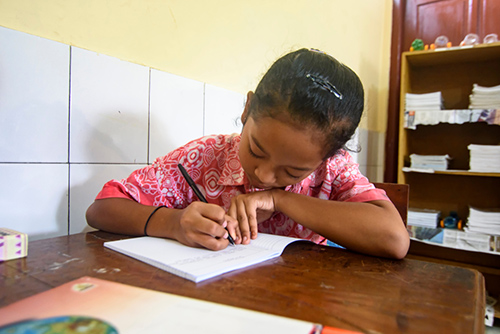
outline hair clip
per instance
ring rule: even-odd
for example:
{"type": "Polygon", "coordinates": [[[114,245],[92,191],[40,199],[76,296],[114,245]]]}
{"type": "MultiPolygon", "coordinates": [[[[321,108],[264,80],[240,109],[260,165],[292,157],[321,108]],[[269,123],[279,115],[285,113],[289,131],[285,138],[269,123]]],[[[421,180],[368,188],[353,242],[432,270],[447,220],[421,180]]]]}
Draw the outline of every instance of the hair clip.
{"type": "Polygon", "coordinates": [[[308,78],[316,84],[333,94],[336,97],[341,100],[342,100],[343,96],[334,85],[329,82],[329,81],[316,76],[314,76],[310,74],[306,74],[307,79],[308,78]]]}

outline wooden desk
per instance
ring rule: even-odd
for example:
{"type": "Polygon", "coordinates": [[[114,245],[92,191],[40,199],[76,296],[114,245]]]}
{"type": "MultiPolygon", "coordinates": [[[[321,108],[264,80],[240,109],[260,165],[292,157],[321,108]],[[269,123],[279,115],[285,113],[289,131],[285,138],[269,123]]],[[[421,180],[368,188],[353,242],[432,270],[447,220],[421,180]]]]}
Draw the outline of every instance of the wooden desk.
{"type": "Polygon", "coordinates": [[[103,241],[122,239],[126,237],[102,232],[94,232],[30,242],[28,258],[0,263],[0,307],[83,276],[91,276],[132,285],[308,321],[368,333],[484,333],[484,278],[478,271],[469,269],[408,259],[395,261],[361,255],[340,249],[316,245],[308,242],[296,242],[287,247],[282,256],[252,267],[230,273],[196,284],[125,256],[103,247],[103,241]]]}

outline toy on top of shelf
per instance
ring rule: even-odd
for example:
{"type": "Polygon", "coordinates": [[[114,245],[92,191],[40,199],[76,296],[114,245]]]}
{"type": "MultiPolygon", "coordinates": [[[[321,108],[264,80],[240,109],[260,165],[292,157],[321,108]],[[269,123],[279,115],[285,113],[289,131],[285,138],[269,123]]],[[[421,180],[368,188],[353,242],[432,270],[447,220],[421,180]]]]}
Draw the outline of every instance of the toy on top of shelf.
{"type": "Polygon", "coordinates": [[[490,34],[488,34],[488,35],[484,37],[483,42],[485,44],[493,43],[498,42],[498,35],[494,33],[490,34]]]}
{"type": "Polygon", "coordinates": [[[467,35],[466,35],[464,39],[460,44],[460,46],[473,45],[479,44],[479,37],[477,34],[471,33],[467,35]]]}
{"type": "Polygon", "coordinates": [[[424,44],[422,39],[415,39],[412,43],[410,49],[410,51],[415,51],[424,50],[424,44]]]}
{"type": "Polygon", "coordinates": [[[447,36],[443,35],[436,37],[434,44],[430,45],[432,49],[437,48],[442,48],[451,47],[451,42],[449,42],[449,40],[447,36]],[[435,47],[432,47],[433,46],[435,47]]]}

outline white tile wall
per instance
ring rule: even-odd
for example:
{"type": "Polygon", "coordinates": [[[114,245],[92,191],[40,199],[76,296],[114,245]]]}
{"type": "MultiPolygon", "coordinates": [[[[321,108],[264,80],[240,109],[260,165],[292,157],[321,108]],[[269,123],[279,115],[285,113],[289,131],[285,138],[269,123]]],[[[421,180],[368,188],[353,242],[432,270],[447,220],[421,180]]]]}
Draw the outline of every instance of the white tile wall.
{"type": "Polygon", "coordinates": [[[154,159],[167,153],[193,139],[200,137],[203,133],[203,123],[204,115],[203,111],[204,101],[204,84],[200,82],[152,69],[151,74],[150,117],[151,121],[150,126],[150,141],[149,162],[151,163],[154,159]]]}
{"type": "Polygon", "coordinates": [[[243,109],[243,95],[89,51],[76,48],[5,28],[0,27],[0,174],[3,180],[0,190],[0,227],[6,227],[28,233],[31,240],[82,232],[88,230],[85,219],[86,210],[106,181],[125,177],[134,170],[142,167],[155,158],[190,140],[203,136],[204,132],[231,133],[240,130],[231,119],[224,123],[224,118],[238,118],[243,109]]]}
{"type": "Polygon", "coordinates": [[[122,61],[115,58],[72,47],[71,78],[70,162],[130,163],[147,163],[148,121],[149,68],[122,61]]]}
{"type": "Polygon", "coordinates": [[[234,92],[207,84],[205,87],[205,112],[204,135],[228,133],[241,133],[242,125],[240,117],[244,109],[245,101],[246,97],[234,92]]]}
{"type": "Polygon", "coordinates": [[[10,162],[68,162],[68,119],[69,65],[69,46],[16,31],[0,27],[0,160],[10,162]]]}
{"type": "Polygon", "coordinates": [[[68,164],[0,164],[0,175],[2,175],[2,186],[0,190],[0,226],[29,233],[29,240],[34,240],[67,234],[68,230],[68,164]]]}
{"type": "Polygon", "coordinates": [[[132,171],[147,165],[134,165],[118,164],[114,165],[100,164],[71,164],[70,167],[70,212],[70,223],[69,230],[71,234],[94,230],[86,224],[85,213],[88,207],[94,200],[96,196],[106,182],[113,179],[119,180],[128,177],[132,171]]]}

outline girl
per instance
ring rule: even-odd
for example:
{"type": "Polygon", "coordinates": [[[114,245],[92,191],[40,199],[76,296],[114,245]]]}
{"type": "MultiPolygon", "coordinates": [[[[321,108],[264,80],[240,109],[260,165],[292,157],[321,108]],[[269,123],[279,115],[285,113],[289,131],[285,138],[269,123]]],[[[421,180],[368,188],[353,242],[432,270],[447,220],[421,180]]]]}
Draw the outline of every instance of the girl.
{"type": "Polygon", "coordinates": [[[359,123],[364,106],[364,96],[362,84],[354,72],[329,55],[316,50],[301,49],[286,55],[275,62],[261,80],[254,93],[249,91],[242,117],[243,129],[241,134],[208,136],[195,140],[157,160],[150,166],[137,170],[124,180],[107,182],[87,212],[87,222],[93,227],[112,232],[133,235],[148,235],[175,239],[186,245],[219,250],[228,246],[228,231],[237,244],[247,244],[261,232],[297,237],[325,244],[327,239],[352,250],[373,255],[400,259],[406,255],[409,245],[409,236],[396,209],[382,190],[376,189],[359,171],[348,152],[343,147],[353,134],[359,123]],[[181,163],[207,198],[208,203],[199,202],[176,166],[181,163]]]}

